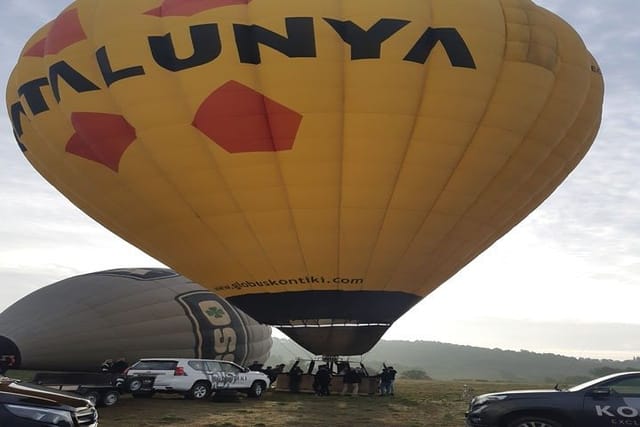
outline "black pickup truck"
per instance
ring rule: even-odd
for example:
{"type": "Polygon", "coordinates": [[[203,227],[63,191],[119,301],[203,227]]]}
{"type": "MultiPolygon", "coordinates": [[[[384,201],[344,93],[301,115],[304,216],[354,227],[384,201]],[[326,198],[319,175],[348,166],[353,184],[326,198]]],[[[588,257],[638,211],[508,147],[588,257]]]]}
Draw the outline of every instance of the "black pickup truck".
{"type": "Polygon", "coordinates": [[[640,426],[640,372],[626,372],[605,376],[568,389],[556,388],[549,390],[515,391],[487,394],[473,397],[466,415],[466,427],[585,427],[640,426]]]}

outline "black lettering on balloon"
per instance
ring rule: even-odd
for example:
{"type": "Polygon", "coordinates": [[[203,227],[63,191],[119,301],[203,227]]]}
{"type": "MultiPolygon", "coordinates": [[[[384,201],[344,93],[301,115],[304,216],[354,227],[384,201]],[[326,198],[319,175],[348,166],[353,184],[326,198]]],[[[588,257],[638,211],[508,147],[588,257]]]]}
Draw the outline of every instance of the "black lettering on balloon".
{"type": "Polygon", "coordinates": [[[390,37],[405,26],[410,23],[410,21],[395,19],[381,19],[368,30],[363,29],[351,21],[341,21],[328,18],[324,18],[345,42],[351,46],[351,60],[381,58],[381,44],[390,37]]]}
{"type": "Polygon", "coordinates": [[[24,108],[20,102],[16,102],[10,106],[10,117],[12,124],[13,130],[13,134],[22,152],[26,152],[28,148],[21,143],[20,138],[23,134],[22,119],[22,115],[26,115],[24,108]]]}
{"type": "Polygon", "coordinates": [[[232,353],[236,351],[237,335],[234,329],[230,327],[226,327],[224,328],[214,329],[213,333],[214,337],[214,349],[217,355],[221,355],[228,352],[232,353]]]}
{"type": "Polygon", "coordinates": [[[54,97],[58,103],[60,102],[59,79],[61,78],[74,90],[79,93],[100,90],[100,88],[77,71],[64,61],[60,61],[50,66],[49,71],[49,80],[54,97]]]}
{"type": "Polygon", "coordinates": [[[105,47],[101,47],[96,53],[96,58],[105,82],[109,86],[120,80],[145,74],[144,68],[141,66],[137,66],[126,68],[119,70],[113,70],[105,47]]]}
{"type": "Polygon", "coordinates": [[[27,147],[22,143],[16,135],[15,130],[14,133],[14,138],[15,138],[18,145],[20,149],[23,153],[28,151],[27,147]]]}
{"type": "Polygon", "coordinates": [[[47,104],[43,94],[41,88],[49,85],[49,81],[44,77],[38,79],[32,80],[22,85],[18,89],[18,96],[24,96],[28,106],[34,116],[36,115],[49,110],[49,106],[47,104]]]}
{"type": "Polygon", "coordinates": [[[448,56],[452,66],[475,69],[476,67],[474,60],[470,51],[464,40],[455,28],[433,28],[429,27],[416,43],[405,57],[404,60],[424,64],[430,55],[432,50],[438,42],[441,42],[448,56]]]}
{"type": "Polygon", "coordinates": [[[204,24],[190,27],[190,35],[194,52],[190,57],[182,59],[177,57],[172,39],[171,34],[167,34],[163,36],[152,36],[148,37],[149,44],[153,57],[157,64],[166,69],[175,72],[203,65],[214,60],[220,55],[222,48],[218,26],[217,24],[204,24]]]}
{"type": "Polygon", "coordinates": [[[285,21],[287,36],[286,37],[257,25],[233,24],[233,26],[240,62],[252,64],[260,64],[261,60],[259,44],[263,44],[270,47],[291,58],[296,57],[316,57],[315,36],[313,18],[307,17],[299,17],[297,18],[286,18],[285,21]]]}
{"type": "MultiPolygon", "coordinates": [[[[238,55],[242,63],[261,64],[261,44],[292,58],[309,58],[317,56],[313,17],[290,17],[285,19],[286,34],[282,35],[259,25],[233,24],[233,28],[238,55]]],[[[177,72],[210,63],[222,54],[222,44],[218,24],[210,23],[188,27],[194,52],[187,58],[178,58],[171,34],[147,37],[154,61],[161,67],[170,71],[177,72]]],[[[49,110],[43,87],[49,86],[56,101],[60,103],[60,79],[64,80],[77,93],[101,90],[98,86],[66,62],[60,61],[50,66],[48,76],[28,81],[19,87],[18,95],[25,98],[20,106],[21,110],[28,109],[35,116],[49,110]]],[[[382,44],[406,25],[411,21],[389,18],[381,18],[367,30],[350,21],[342,21],[330,18],[323,18],[351,49],[351,60],[380,58],[382,44]]],[[[475,61],[465,41],[455,28],[436,28],[428,27],[407,53],[403,60],[422,64],[426,63],[434,48],[440,43],[446,53],[452,66],[475,69],[475,61]]],[[[140,65],[114,69],[109,58],[107,47],[103,46],[96,51],[96,59],[106,85],[110,86],[121,80],[146,74],[144,68],[140,65]]],[[[596,66],[592,66],[593,72],[600,72],[596,66]]]]}

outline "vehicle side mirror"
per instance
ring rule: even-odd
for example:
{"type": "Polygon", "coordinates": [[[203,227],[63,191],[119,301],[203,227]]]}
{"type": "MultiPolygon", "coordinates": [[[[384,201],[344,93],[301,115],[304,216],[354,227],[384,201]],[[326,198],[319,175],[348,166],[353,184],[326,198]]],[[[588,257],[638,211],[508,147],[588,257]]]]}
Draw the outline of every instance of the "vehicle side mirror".
{"type": "Polygon", "coordinates": [[[608,396],[612,393],[609,387],[597,387],[593,389],[592,389],[590,393],[592,396],[599,397],[603,397],[608,396]]]}
{"type": "Polygon", "coordinates": [[[243,370],[244,373],[250,372],[250,369],[246,367],[244,367],[243,370]]]}

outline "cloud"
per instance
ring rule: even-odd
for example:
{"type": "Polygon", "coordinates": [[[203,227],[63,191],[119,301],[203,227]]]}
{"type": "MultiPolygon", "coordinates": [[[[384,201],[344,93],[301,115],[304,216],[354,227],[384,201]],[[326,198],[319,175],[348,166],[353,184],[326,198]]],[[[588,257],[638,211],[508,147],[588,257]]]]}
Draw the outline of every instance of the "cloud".
{"type": "MultiPolygon", "coordinates": [[[[69,3],[64,0],[31,0],[27,1],[17,0],[5,0],[2,5],[3,17],[7,17],[7,19],[2,19],[2,37],[0,37],[0,48],[3,53],[2,68],[5,68],[9,62],[15,63],[24,44],[37,29],[56,17],[59,12],[69,3]]],[[[3,79],[8,73],[2,72],[3,79]]],[[[5,84],[1,85],[4,89],[5,84]]]]}

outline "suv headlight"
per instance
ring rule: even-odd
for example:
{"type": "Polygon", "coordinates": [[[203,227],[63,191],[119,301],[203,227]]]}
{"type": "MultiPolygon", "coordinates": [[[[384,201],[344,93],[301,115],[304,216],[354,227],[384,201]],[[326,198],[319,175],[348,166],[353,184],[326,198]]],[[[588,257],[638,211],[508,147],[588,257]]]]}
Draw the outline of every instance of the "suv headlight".
{"type": "Polygon", "coordinates": [[[71,413],[67,411],[38,407],[6,404],[5,406],[8,411],[17,417],[29,419],[45,423],[63,427],[73,427],[73,421],[71,413]]]}

